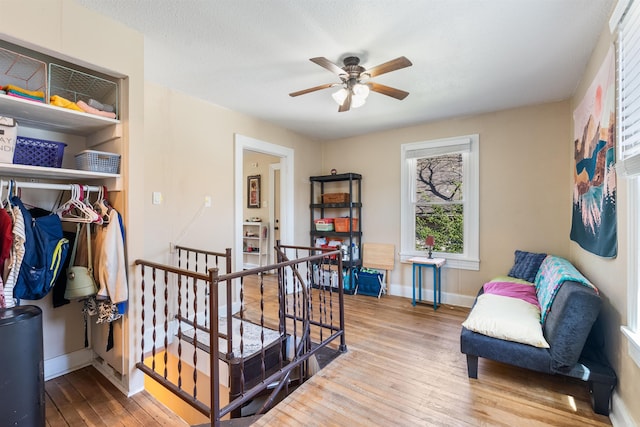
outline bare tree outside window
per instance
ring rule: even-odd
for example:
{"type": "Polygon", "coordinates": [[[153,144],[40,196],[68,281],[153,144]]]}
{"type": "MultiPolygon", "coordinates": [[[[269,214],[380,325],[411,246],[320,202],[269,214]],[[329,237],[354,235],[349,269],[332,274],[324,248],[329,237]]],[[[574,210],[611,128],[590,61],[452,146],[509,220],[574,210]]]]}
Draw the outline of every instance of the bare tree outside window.
{"type": "Polygon", "coordinates": [[[425,238],[429,235],[435,236],[435,251],[449,253],[463,253],[464,247],[463,234],[463,220],[464,216],[463,201],[463,163],[462,154],[449,154],[445,155],[416,159],[416,201],[415,210],[416,250],[425,251],[425,238]]]}

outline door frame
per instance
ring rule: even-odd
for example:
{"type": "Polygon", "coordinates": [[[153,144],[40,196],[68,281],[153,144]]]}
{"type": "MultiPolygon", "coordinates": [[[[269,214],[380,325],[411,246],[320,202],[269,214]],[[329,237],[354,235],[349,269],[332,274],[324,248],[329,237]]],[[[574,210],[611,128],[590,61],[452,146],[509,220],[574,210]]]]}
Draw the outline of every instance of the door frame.
{"type": "Polygon", "coordinates": [[[244,177],[243,162],[244,150],[275,156],[280,158],[280,239],[282,243],[292,245],[294,236],[294,153],[293,149],[235,133],[235,191],[234,216],[235,220],[234,255],[234,271],[242,271],[242,239],[243,209],[244,196],[243,191],[244,177]]]}
{"type": "MultiPolygon", "coordinates": [[[[275,179],[276,171],[281,172],[281,167],[280,163],[273,163],[269,165],[269,212],[269,225],[270,231],[269,240],[270,248],[273,248],[276,242],[275,237],[275,226],[276,228],[275,219],[275,214],[276,208],[273,202],[275,198],[276,191],[274,183],[275,183],[275,179]]],[[[268,262],[275,263],[275,254],[273,250],[270,250],[270,259],[268,262]]],[[[280,218],[278,218],[279,222],[278,227],[280,227],[280,218]]],[[[280,175],[280,180],[282,178],[280,175]]],[[[280,199],[277,200],[280,202],[280,199]]]]}

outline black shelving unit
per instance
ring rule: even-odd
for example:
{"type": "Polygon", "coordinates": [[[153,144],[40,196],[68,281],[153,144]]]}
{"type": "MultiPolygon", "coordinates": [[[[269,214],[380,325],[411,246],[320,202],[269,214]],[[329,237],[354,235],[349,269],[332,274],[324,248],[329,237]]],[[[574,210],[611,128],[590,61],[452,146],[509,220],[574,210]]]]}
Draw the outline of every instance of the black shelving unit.
{"type": "Polygon", "coordinates": [[[332,175],[314,176],[310,177],[310,240],[311,246],[316,246],[316,239],[320,237],[341,239],[344,244],[348,246],[346,259],[343,258],[343,270],[349,273],[344,283],[345,293],[353,294],[356,287],[356,271],[362,265],[361,256],[362,226],[361,175],[354,173],[344,173],[332,175]],[[333,231],[317,231],[315,225],[315,220],[325,218],[348,217],[348,231],[343,232],[333,231]],[[329,193],[348,193],[348,201],[341,203],[322,203],[322,195],[329,193]],[[354,227],[353,219],[357,218],[357,223],[354,227]],[[357,254],[354,250],[354,244],[358,249],[357,254]]]}

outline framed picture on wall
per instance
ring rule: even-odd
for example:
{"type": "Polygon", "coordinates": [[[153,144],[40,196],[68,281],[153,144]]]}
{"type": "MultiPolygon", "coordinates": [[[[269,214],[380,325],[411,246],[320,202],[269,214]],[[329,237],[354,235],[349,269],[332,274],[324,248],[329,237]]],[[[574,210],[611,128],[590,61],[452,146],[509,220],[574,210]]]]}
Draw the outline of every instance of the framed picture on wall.
{"type": "Polygon", "coordinates": [[[247,208],[260,208],[260,194],[261,176],[259,175],[247,176],[247,208]]]}

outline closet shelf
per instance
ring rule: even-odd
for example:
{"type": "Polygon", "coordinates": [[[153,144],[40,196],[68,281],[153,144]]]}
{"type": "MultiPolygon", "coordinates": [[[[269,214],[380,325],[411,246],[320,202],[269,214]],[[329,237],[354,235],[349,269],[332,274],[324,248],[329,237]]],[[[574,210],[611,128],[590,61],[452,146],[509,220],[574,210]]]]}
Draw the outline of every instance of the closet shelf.
{"type": "Polygon", "coordinates": [[[0,176],[4,178],[19,178],[42,179],[54,179],[57,181],[66,181],[72,183],[83,183],[89,180],[103,180],[110,191],[122,191],[121,175],[98,172],[70,169],[55,168],[25,165],[4,163],[0,163],[0,176]]]}
{"type": "Polygon", "coordinates": [[[106,128],[120,123],[120,121],[86,113],[32,101],[17,98],[0,94],[0,116],[6,116],[15,118],[19,126],[22,125],[52,131],[87,136],[106,128]]]}

